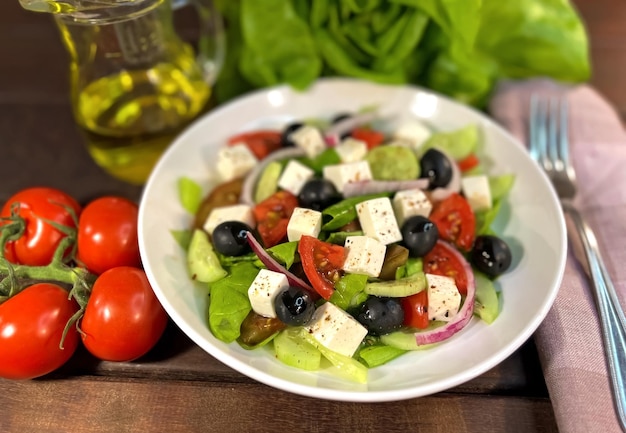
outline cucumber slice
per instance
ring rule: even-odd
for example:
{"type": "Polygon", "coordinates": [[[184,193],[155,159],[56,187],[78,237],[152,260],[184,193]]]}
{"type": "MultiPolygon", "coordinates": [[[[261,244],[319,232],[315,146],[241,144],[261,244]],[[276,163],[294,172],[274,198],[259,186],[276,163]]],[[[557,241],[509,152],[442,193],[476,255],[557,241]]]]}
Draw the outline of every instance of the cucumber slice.
{"type": "Polygon", "coordinates": [[[279,178],[282,171],[282,167],[281,163],[277,161],[274,161],[267,164],[267,165],[263,170],[258,180],[254,198],[255,203],[259,203],[269,197],[276,192],[279,178]]]}
{"type": "Polygon", "coordinates": [[[396,280],[380,281],[367,283],[364,290],[367,294],[376,296],[387,297],[406,297],[420,292],[426,288],[426,280],[424,272],[418,272],[408,277],[396,280]]]}
{"type": "Polygon", "coordinates": [[[212,283],[225,277],[228,273],[224,270],[214,249],[208,238],[208,235],[202,229],[197,229],[193,232],[187,253],[187,266],[191,278],[197,281],[207,283],[212,283]]]}
{"type": "Polygon", "coordinates": [[[434,147],[442,150],[452,158],[457,161],[465,158],[475,151],[477,147],[479,138],[477,125],[471,124],[462,128],[448,132],[438,132],[433,134],[424,144],[421,150],[423,152],[434,147]]]}
{"type": "Polygon", "coordinates": [[[414,333],[410,333],[402,331],[397,331],[391,333],[380,336],[380,341],[385,345],[399,349],[410,351],[428,349],[436,345],[436,343],[432,344],[422,345],[417,345],[416,340],[414,333]]]}
{"type": "Polygon", "coordinates": [[[273,341],[276,358],[287,365],[305,370],[314,371],[320,369],[321,357],[321,352],[314,346],[302,338],[300,331],[296,328],[288,328],[277,335],[273,341]]]}
{"type": "Polygon", "coordinates": [[[500,309],[500,305],[498,293],[494,284],[487,276],[477,271],[474,271],[476,288],[474,314],[481,318],[486,323],[490,324],[498,317],[500,309]]]}
{"type": "Polygon", "coordinates": [[[303,328],[300,328],[300,335],[309,343],[315,347],[320,351],[324,358],[328,360],[333,366],[333,368],[329,370],[341,377],[360,383],[367,383],[368,373],[368,368],[352,357],[348,357],[333,351],[327,348],[316,340],[315,337],[303,328]]]}

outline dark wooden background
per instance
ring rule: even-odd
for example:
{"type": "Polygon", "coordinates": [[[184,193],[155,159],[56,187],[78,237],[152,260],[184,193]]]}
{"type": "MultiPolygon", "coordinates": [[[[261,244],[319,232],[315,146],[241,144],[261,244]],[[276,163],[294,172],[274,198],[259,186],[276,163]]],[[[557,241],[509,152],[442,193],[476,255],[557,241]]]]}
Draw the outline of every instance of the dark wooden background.
{"type": "MultiPolygon", "coordinates": [[[[99,362],[81,350],[65,367],[46,378],[30,381],[0,381],[0,432],[196,432],[264,432],[287,431],[327,432],[343,431],[366,432],[556,432],[557,427],[532,339],[507,360],[478,378],[450,390],[423,398],[391,403],[370,404],[324,401],[298,396],[259,384],[219,363],[192,343],[175,326],[170,325],[165,336],[149,356],[132,363],[99,362]]],[[[141,189],[110,178],[91,161],[74,126],[68,100],[67,57],[50,17],[23,11],[16,0],[3,1],[0,18],[0,203],[19,189],[38,184],[61,188],[83,201],[108,192],[139,200],[141,189]]],[[[588,28],[594,72],[591,81],[626,117],[626,2],[615,0],[575,0],[588,28]]]]}

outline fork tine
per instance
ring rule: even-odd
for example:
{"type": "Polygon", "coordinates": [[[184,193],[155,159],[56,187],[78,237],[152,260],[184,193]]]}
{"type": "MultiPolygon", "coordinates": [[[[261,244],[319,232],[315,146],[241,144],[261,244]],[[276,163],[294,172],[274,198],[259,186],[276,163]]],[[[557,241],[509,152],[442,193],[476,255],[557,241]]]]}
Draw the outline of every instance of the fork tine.
{"type": "Polygon", "coordinates": [[[573,183],[575,180],[575,173],[570,160],[569,147],[569,125],[568,121],[569,117],[569,108],[567,98],[560,98],[560,125],[561,133],[559,139],[559,153],[562,164],[562,168],[573,183]]]}
{"type": "Polygon", "coordinates": [[[529,137],[530,138],[529,149],[531,157],[536,161],[547,171],[551,168],[547,156],[547,140],[548,136],[546,115],[547,115],[546,105],[538,94],[532,94],[530,102],[529,137]]]}
{"type": "Polygon", "coordinates": [[[559,111],[560,107],[559,100],[557,97],[552,97],[547,101],[548,119],[548,133],[547,154],[551,164],[552,168],[558,172],[562,171],[563,167],[562,161],[560,160],[561,142],[560,138],[564,135],[561,127],[562,125],[559,111]]]}

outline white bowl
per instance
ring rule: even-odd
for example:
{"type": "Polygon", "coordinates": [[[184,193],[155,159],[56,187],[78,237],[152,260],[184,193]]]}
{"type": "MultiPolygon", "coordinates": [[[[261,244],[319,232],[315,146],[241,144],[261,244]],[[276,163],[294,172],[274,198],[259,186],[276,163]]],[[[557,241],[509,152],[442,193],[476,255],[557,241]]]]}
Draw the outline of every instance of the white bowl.
{"type": "Polygon", "coordinates": [[[297,92],[286,86],[257,91],[218,108],[195,122],[171,146],[161,158],[146,185],[140,206],[139,221],[139,243],[144,266],[155,293],[172,319],[194,342],[223,363],[260,382],[293,393],[325,399],[364,402],[391,401],[423,396],[450,388],[474,378],[498,364],[523,344],[541,323],[555,299],[564,269],[566,254],[565,226],[559,204],[546,176],[529,157],[523,145],[489,118],[477,111],[427,90],[409,86],[389,86],[348,79],[320,80],[305,92],[297,92]],[[356,384],[323,371],[307,372],[286,366],[278,361],[268,349],[246,350],[235,343],[226,344],[216,339],[208,329],[206,317],[207,301],[206,291],[189,279],[186,269],[185,254],[169,231],[190,228],[192,217],[181,208],[177,193],[177,180],[184,175],[209,188],[213,184],[215,153],[234,132],[262,127],[278,127],[294,119],[331,116],[339,112],[354,111],[368,105],[380,105],[380,114],[398,119],[417,117],[441,130],[450,130],[472,123],[478,125],[494,172],[516,174],[516,182],[495,224],[499,233],[510,243],[514,256],[513,268],[498,280],[502,293],[502,310],[496,321],[489,326],[475,317],[464,330],[433,349],[409,353],[383,366],[369,370],[368,384],[356,384]]]}

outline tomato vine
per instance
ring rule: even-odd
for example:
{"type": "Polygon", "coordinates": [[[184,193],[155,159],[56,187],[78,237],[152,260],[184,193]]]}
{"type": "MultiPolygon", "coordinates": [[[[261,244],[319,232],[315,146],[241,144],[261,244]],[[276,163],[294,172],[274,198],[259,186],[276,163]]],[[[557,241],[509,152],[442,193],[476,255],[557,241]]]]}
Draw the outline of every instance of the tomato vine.
{"type": "Polygon", "coordinates": [[[0,343],[7,347],[0,355],[0,378],[32,378],[48,373],[66,361],[76,348],[77,340],[81,340],[86,349],[99,359],[118,361],[129,361],[143,355],[154,346],[161,336],[167,322],[167,315],[155,296],[144,272],[141,268],[136,235],[136,204],[118,197],[109,197],[91,202],[105,203],[109,212],[107,218],[101,218],[101,207],[93,210],[82,227],[90,227],[91,232],[79,231],[85,213],[72,198],[59,191],[43,188],[18,192],[22,195],[32,192],[31,201],[7,202],[0,216],[0,328],[9,327],[11,332],[0,333],[0,343]],[[87,244],[82,254],[90,254],[91,265],[84,264],[80,256],[80,243],[81,235],[87,244]],[[44,197],[47,191],[60,194],[62,202],[44,197]],[[29,363],[27,359],[41,359],[39,366],[29,363]],[[22,358],[24,368],[8,368],[9,364],[19,366],[22,358]],[[106,238],[106,245],[93,242],[102,238],[106,238]],[[55,336],[52,345],[49,339],[40,336],[55,336]],[[41,248],[33,252],[39,241],[41,248]],[[24,341],[31,341],[31,345],[23,345],[24,341]],[[129,302],[139,298],[142,302],[129,302]]]}

